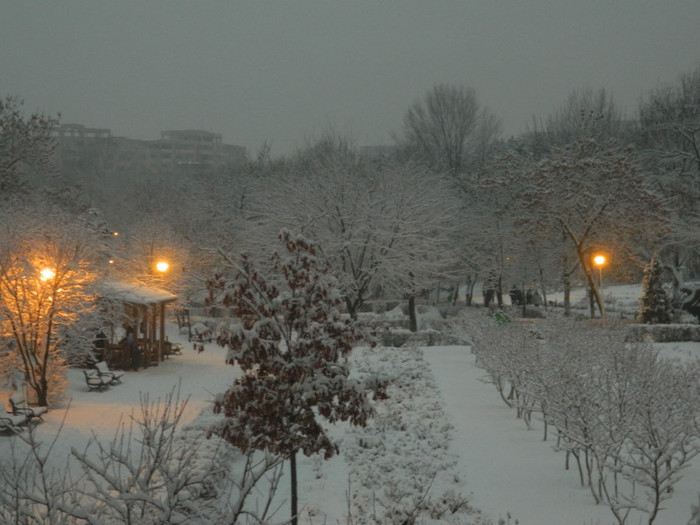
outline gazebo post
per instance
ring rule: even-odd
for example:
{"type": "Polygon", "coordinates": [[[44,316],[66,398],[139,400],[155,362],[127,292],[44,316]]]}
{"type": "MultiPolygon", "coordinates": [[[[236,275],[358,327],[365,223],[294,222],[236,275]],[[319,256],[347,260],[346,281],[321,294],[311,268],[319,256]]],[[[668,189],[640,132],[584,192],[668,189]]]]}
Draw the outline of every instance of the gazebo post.
{"type": "Polygon", "coordinates": [[[142,306],[143,315],[143,319],[142,324],[145,329],[145,333],[143,333],[143,358],[144,362],[143,364],[144,368],[149,367],[151,362],[151,350],[149,328],[150,328],[149,317],[149,309],[147,305],[142,306]]]}
{"type": "Polygon", "coordinates": [[[159,359],[162,360],[164,359],[165,323],[165,305],[164,301],[159,303],[160,309],[160,335],[158,345],[159,359]]]}
{"type": "Polygon", "coordinates": [[[159,352],[159,345],[157,342],[157,334],[156,330],[157,320],[157,305],[153,304],[151,307],[151,318],[150,337],[149,344],[151,348],[152,352],[156,356],[152,356],[151,362],[157,366],[160,359],[159,352]]]}

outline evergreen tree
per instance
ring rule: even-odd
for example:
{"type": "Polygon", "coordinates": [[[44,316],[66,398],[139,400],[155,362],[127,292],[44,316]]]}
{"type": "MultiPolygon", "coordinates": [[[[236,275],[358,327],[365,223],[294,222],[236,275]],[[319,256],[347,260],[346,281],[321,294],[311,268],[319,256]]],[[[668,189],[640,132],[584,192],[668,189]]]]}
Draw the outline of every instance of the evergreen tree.
{"type": "Polygon", "coordinates": [[[653,257],[649,264],[645,268],[643,283],[643,295],[641,299],[642,303],[638,315],[638,322],[646,324],[665,324],[670,322],[671,301],[662,286],[661,274],[662,270],[657,258],[653,257]]]}

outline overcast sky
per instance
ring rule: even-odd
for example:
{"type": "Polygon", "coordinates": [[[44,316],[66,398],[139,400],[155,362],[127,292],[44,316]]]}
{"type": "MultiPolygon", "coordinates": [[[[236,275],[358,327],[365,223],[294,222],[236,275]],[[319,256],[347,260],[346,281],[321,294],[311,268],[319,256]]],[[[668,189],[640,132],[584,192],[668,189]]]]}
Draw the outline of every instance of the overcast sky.
{"type": "Polygon", "coordinates": [[[524,131],[534,115],[543,116],[559,107],[573,89],[606,87],[631,118],[641,96],[660,84],[671,83],[700,63],[700,0],[480,0],[332,1],[98,0],[0,0],[0,95],[15,94],[24,99],[26,111],[61,112],[63,122],[110,129],[114,135],[156,140],[165,129],[202,129],[222,133],[224,142],[246,146],[253,154],[266,139],[273,144],[273,155],[291,152],[330,129],[351,136],[358,145],[391,143],[407,108],[437,83],[475,87],[479,101],[502,119],[506,137],[524,131]]]}

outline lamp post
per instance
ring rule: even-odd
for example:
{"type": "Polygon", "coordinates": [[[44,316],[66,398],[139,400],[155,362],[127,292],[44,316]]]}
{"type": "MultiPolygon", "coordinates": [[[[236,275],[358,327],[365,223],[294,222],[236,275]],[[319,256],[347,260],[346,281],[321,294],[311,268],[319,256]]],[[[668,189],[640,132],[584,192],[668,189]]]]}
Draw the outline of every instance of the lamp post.
{"type": "Polygon", "coordinates": [[[169,269],[169,263],[166,261],[162,260],[157,262],[155,266],[157,271],[163,274],[169,269]]]}
{"type": "Polygon", "coordinates": [[[40,271],[40,280],[44,282],[48,281],[54,278],[55,276],[55,271],[49,268],[45,268],[40,271]]]}
{"type": "Polygon", "coordinates": [[[606,261],[606,259],[604,255],[596,255],[593,259],[594,263],[597,265],[599,273],[599,286],[601,294],[602,296],[603,290],[602,268],[606,261]]]}

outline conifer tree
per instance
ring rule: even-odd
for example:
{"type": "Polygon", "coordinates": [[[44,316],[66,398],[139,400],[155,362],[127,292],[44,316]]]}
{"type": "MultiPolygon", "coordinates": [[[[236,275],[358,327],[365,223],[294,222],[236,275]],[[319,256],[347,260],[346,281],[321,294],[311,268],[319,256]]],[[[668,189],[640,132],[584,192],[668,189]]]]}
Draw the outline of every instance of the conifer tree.
{"type": "Polygon", "coordinates": [[[641,298],[641,306],[638,315],[638,322],[646,324],[666,324],[670,322],[671,301],[663,288],[661,276],[662,271],[661,266],[656,257],[652,257],[652,259],[645,269],[643,281],[643,294],[641,298]]]}

